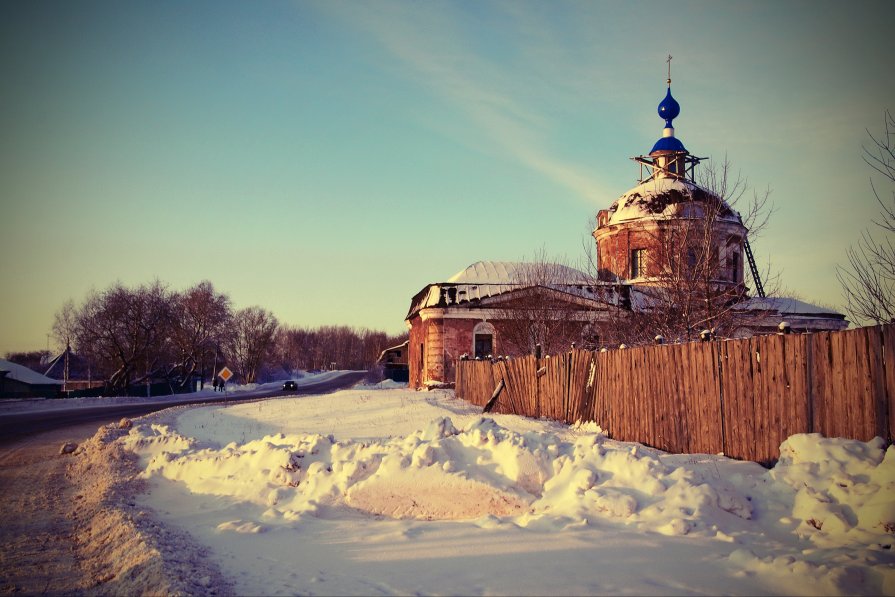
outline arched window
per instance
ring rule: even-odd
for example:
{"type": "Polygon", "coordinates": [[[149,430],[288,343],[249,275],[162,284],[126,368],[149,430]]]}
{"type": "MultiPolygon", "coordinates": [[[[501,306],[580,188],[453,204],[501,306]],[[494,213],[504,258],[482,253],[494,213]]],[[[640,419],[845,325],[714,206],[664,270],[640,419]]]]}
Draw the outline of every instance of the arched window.
{"type": "Polygon", "coordinates": [[[479,323],[474,327],[473,334],[473,342],[472,353],[475,358],[486,358],[494,355],[495,343],[495,329],[491,324],[483,321],[479,323]]]}

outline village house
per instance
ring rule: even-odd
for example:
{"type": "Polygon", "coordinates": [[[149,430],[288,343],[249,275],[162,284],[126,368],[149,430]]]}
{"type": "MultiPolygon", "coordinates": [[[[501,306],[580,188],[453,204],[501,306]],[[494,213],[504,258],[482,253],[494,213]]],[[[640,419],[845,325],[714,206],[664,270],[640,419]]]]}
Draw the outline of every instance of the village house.
{"type": "Polygon", "coordinates": [[[687,299],[703,310],[709,303],[724,314],[694,315],[694,326],[710,319],[717,324],[710,332],[717,337],[741,337],[785,331],[805,332],[842,330],[849,325],[842,314],[796,299],[765,296],[741,216],[718,194],[695,183],[694,170],[703,158],[692,156],[675,134],[672,122],[681,109],[671,93],[669,77],[667,94],[657,109],[665,124],[661,137],[646,156],[635,157],[641,168],[640,183],[605,209],[598,210],[593,236],[596,244],[596,275],[557,264],[479,261],[444,281],[427,285],[413,297],[405,322],[409,329],[408,362],[410,387],[421,388],[453,383],[458,358],[509,358],[531,353],[533,344],[523,334],[537,324],[539,342],[546,353],[566,350],[573,345],[596,350],[624,337],[624,328],[633,317],[677,308],[687,299]],[[756,288],[751,293],[744,280],[747,263],[756,288]],[[685,286],[700,276],[700,294],[685,286]]]}
{"type": "Polygon", "coordinates": [[[104,383],[102,379],[93,379],[90,362],[86,359],[72,351],[68,344],[63,351],[48,363],[44,375],[52,379],[62,381],[62,392],[67,395],[76,392],[72,395],[84,395],[85,391],[102,388],[104,383]]]}
{"type": "Polygon", "coordinates": [[[7,398],[21,398],[38,397],[53,398],[61,396],[62,382],[48,377],[19,364],[0,358],[0,397],[7,398]]]}

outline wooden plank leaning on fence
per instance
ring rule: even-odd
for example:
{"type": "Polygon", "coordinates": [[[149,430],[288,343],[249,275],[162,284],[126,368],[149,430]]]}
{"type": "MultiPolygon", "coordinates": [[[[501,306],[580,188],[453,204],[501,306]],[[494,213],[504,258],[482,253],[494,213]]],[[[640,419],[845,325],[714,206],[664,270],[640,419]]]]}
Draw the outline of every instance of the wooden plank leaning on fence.
{"type": "Polygon", "coordinates": [[[505,381],[502,377],[499,382],[492,395],[483,408],[483,413],[487,413],[492,410],[500,395],[505,386],[505,381]]]}
{"type": "Polygon", "coordinates": [[[592,414],[593,380],[591,380],[591,368],[595,366],[594,361],[595,353],[576,349],[571,351],[571,357],[568,390],[568,407],[565,422],[571,424],[581,421],[590,420],[592,414]]]}

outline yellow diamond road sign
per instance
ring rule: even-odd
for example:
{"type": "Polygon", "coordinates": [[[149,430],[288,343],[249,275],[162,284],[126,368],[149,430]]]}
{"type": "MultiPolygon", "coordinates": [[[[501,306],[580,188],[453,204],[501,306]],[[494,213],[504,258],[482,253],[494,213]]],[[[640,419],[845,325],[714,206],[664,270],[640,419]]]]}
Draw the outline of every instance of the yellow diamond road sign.
{"type": "Polygon", "coordinates": [[[228,367],[224,367],[218,374],[218,376],[226,382],[227,381],[233,376],[233,373],[228,367]]]}

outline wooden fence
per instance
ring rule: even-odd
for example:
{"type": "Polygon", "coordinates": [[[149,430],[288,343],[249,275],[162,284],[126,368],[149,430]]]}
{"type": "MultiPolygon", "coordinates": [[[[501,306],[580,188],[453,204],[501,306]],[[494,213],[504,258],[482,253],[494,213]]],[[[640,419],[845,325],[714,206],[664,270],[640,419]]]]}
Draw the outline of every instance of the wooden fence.
{"type": "Polygon", "coordinates": [[[579,350],[538,360],[531,356],[504,361],[460,361],[456,371],[456,396],[484,407],[502,378],[506,383],[493,411],[565,421],[595,421],[614,439],[639,442],[674,453],[724,453],[731,457],[769,463],[779,458],[779,444],[794,433],[819,432],[826,436],[867,440],[879,435],[891,443],[895,424],[895,324],[841,331],[796,335],[757,336],[753,338],[643,347],[597,353],[579,350]]]}

